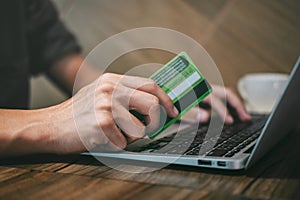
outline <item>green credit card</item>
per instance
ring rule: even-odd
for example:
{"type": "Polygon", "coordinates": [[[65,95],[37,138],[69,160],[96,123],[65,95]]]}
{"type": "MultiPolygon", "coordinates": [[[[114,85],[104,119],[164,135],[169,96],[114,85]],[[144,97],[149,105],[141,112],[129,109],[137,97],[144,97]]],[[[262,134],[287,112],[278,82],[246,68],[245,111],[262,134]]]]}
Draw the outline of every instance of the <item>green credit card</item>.
{"type": "MultiPolygon", "coordinates": [[[[167,93],[172,100],[175,106],[178,110],[179,114],[176,118],[172,118],[168,117],[164,109],[161,108],[160,115],[160,123],[158,128],[152,132],[147,134],[151,140],[159,135],[163,131],[177,121],[187,112],[192,108],[198,104],[213,91],[210,86],[202,74],[192,61],[190,57],[183,51],[161,68],[149,77],[153,80],[161,87],[163,91],[167,93]]],[[[138,113],[134,111],[131,111],[136,117],[142,120],[142,116],[138,113]]]]}

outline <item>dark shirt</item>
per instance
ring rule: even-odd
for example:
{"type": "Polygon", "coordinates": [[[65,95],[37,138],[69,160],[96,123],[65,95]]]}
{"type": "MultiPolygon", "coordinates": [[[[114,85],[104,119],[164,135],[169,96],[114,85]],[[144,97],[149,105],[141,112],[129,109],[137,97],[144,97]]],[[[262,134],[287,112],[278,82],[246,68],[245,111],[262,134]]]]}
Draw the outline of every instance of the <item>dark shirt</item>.
{"type": "Polygon", "coordinates": [[[1,24],[0,38],[0,108],[4,108],[27,109],[29,104],[29,80],[31,75],[35,75],[47,71],[53,64],[69,54],[80,52],[80,48],[74,37],[66,28],[60,20],[53,4],[48,0],[0,0],[0,26],[1,24]]]}

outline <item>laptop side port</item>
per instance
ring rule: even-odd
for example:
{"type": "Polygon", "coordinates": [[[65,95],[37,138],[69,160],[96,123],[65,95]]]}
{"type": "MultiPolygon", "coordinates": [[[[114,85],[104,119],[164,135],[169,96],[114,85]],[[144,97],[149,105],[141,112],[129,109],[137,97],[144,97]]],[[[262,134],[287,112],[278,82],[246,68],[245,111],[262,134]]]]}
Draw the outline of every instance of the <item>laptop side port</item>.
{"type": "Polygon", "coordinates": [[[212,165],[212,161],[204,160],[198,160],[198,164],[200,165],[211,166],[212,165]]]}
{"type": "Polygon", "coordinates": [[[226,167],[226,162],[224,161],[217,161],[217,165],[221,167],[226,167]]]}

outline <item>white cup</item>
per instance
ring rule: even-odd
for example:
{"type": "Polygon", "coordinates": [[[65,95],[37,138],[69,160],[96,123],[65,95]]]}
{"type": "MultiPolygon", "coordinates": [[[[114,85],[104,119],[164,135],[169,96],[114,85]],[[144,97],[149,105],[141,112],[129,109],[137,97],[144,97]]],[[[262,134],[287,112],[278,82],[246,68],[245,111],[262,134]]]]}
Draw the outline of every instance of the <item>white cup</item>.
{"type": "Polygon", "coordinates": [[[238,90],[244,101],[247,111],[253,113],[267,114],[271,112],[277,99],[283,91],[287,82],[289,76],[287,74],[273,73],[255,73],[249,74],[241,78],[238,82],[238,90]]]}

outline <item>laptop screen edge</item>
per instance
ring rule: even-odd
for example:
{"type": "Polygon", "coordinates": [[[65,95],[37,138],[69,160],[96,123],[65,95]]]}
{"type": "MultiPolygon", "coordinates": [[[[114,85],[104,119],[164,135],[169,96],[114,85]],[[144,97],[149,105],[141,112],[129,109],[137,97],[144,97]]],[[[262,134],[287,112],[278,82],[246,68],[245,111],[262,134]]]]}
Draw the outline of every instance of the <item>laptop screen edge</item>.
{"type": "MultiPolygon", "coordinates": [[[[266,151],[262,152],[258,152],[258,149],[263,145],[266,143],[262,140],[264,136],[273,134],[272,132],[268,131],[268,129],[272,124],[271,125],[272,120],[280,115],[280,113],[276,113],[280,108],[285,106],[286,105],[282,102],[288,98],[292,98],[291,94],[290,97],[286,95],[288,91],[289,87],[291,87],[292,82],[297,80],[298,78],[300,81],[300,55],[291,73],[288,81],[281,95],[278,99],[271,113],[268,118],[264,127],[251,153],[246,163],[245,168],[247,169],[249,168],[266,153],[266,151]],[[295,76],[297,75],[296,73],[298,72],[299,77],[295,76]]],[[[289,133],[283,133],[279,136],[282,138],[289,133]]],[[[275,145],[273,143],[272,147],[275,145]]],[[[269,150],[271,149],[266,149],[269,150]]]]}

